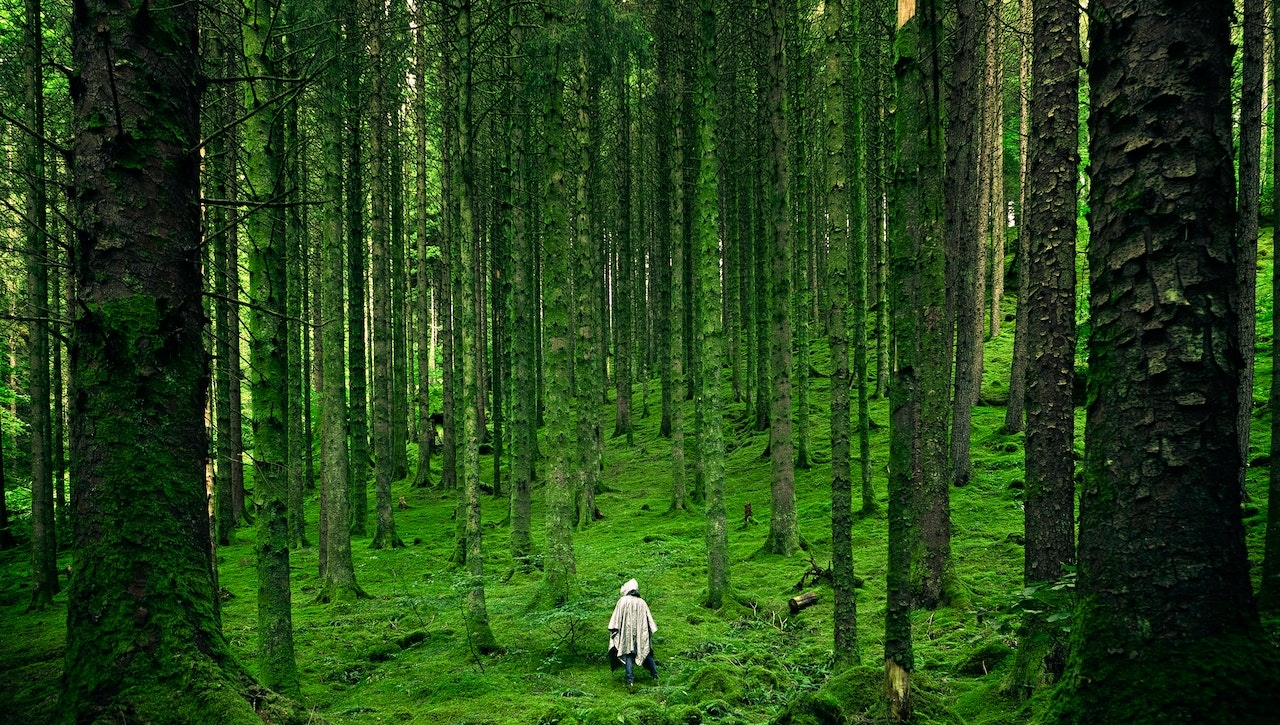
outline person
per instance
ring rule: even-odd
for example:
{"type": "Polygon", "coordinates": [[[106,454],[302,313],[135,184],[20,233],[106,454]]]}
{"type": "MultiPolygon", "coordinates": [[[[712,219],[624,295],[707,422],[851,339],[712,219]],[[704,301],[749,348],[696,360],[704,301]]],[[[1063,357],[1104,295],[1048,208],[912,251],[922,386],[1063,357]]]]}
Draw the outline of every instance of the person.
{"type": "Polygon", "coordinates": [[[640,597],[637,580],[633,578],[620,587],[621,596],[615,607],[608,626],[610,633],[610,654],[611,670],[616,670],[620,660],[625,669],[626,684],[631,687],[634,683],[633,667],[638,659],[655,680],[659,679],[651,643],[651,636],[657,628],[646,602],[640,597]]]}

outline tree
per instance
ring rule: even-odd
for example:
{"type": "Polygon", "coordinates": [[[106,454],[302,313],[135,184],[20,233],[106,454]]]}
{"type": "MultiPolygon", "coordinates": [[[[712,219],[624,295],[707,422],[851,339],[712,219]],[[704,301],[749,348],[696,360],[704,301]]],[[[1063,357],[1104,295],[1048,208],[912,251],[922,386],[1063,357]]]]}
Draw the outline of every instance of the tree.
{"type": "MultiPolygon", "coordinates": [[[[824,4],[823,23],[825,54],[825,91],[822,133],[825,138],[827,179],[826,188],[827,235],[829,244],[827,271],[831,285],[828,294],[827,327],[832,360],[830,425],[832,470],[831,499],[832,553],[832,576],[834,604],[834,650],[836,661],[841,667],[860,661],[857,642],[856,603],[853,587],[852,510],[849,422],[850,415],[849,344],[847,323],[850,219],[845,207],[849,197],[845,172],[845,56],[844,11],[842,0],[829,0],[824,4]]],[[[865,391],[865,370],[855,371],[862,377],[861,390],[865,391]]]]}
{"type": "Polygon", "coordinates": [[[952,79],[948,101],[946,184],[946,237],[950,252],[947,256],[947,277],[954,285],[951,303],[955,318],[955,372],[951,429],[951,483],[958,487],[967,485],[972,474],[970,447],[973,408],[977,402],[981,378],[983,315],[983,286],[979,272],[982,256],[980,252],[985,234],[985,210],[980,208],[979,186],[984,182],[980,172],[979,151],[984,136],[981,74],[983,51],[981,36],[983,22],[978,0],[959,0],[956,4],[956,37],[951,66],[952,79]]]}
{"type": "Polygon", "coordinates": [[[1237,273],[1231,127],[1231,4],[1107,0],[1090,4],[1090,131],[1091,187],[1089,399],[1080,517],[1078,604],[1072,621],[1072,651],[1054,709],[1057,722],[1266,721],[1280,704],[1280,658],[1261,636],[1250,588],[1237,478],[1236,419],[1239,371],[1237,273]],[[1175,50],[1177,63],[1151,63],[1153,56],[1175,50]],[[1216,686],[1210,695],[1197,684],[1211,680],[1216,686]]]}
{"type": "MultiPolygon", "coordinates": [[[[1075,549],[1074,414],[1072,395],[1076,338],[1075,334],[1078,131],[1079,5],[1069,0],[1040,0],[1033,5],[1033,48],[1028,179],[1035,182],[1027,191],[1023,218],[1031,248],[1022,266],[1028,289],[1025,332],[1028,351],[1026,399],[1024,585],[1030,587],[1057,580],[1073,562],[1075,549]]],[[[1046,626],[1043,614],[1029,614],[1024,618],[1012,684],[1027,691],[1061,674],[1064,653],[1046,626]]]]}
{"type": "Polygon", "coordinates": [[[1240,301],[1240,329],[1239,334],[1242,362],[1239,385],[1239,405],[1237,413],[1237,441],[1239,461],[1237,475],[1243,498],[1247,501],[1246,478],[1249,461],[1250,423],[1253,411],[1254,351],[1256,336],[1258,243],[1261,176],[1261,149],[1265,22],[1262,0],[1246,0],[1243,5],[1243,40],[1238,162],[1239,174],[1238,215],[1236,233],[1239,256],[1237,293],[1240,301]]]}
{"type": "Polygon", "coordinates": [[[792,339],[790,286],[791,262],[790,226],[787,193],[788,178],[787,155],[787,122],[783,100],[786,94],[786,69],[784,61],[784,31],[788,9],[782,0],[769,0],[768,108],[770,123],[769,163],[771,184],[768,195],[768,226],[772,238],[770,290],[772,297],[771,343],[772,397],[770,416],[771,504],[770,530],[765,546],[767,552],[789,556],[800,549],[795,499],[794,464],[791,417],[791,371],[792,339]]]}
{"type": "Polygon", "coordinates": [[[1019,186],[1016,263],[1018,267],[1018,290],[1014,345],[1010,374],[1009,393],[1004,430],[1012,434],[1022,430],[1025,405],[1026,373],[1028,361],[1027,322],[1027,302],[1030,292],[1028,281],[1028,260],[1030,252],[1030,240],[1028,234],[1026,204],[1028,180],[1028,154],[1030,118],[1029,88],[1031,81],[1031,44],[1029,40],[1032,28],[1032,0],[1019,0],[1019,33],[1023,39],[1020,43],[1019,84],[1019,186]]]}
{"type": "Polygon", "coordinates": [[[548,57],[544,60],[543,139],[544,284],[543,288],[546,384],[546,443],[549,453],[546,513],[546,548],[540,601],[557,607],[568,600],[575,586],[576,571],[572,535],[573,496],[571,472],[574,468],[570,438],[575,420],[570,406],[572,345],[569,323],[570,297],[568,287],[569,228],[564,177],[566,123],[563,108],[564,79],[567,50],[562,9],[558,1],[545,4],[544,19],[548,57]]]}
{"type": "Polygon", "coordinates": [[[372,3],[368,11],[371,18],[369,41],[369,51],[373,84],[370,101],[371,127],[370,166],[371,177],[372,293],[373,316],[371,320],[373,349],[373,430],[376,524],[372,547],[376,549],[402,547],[403,543],[396,534],[391,501],[391,484],[396,472],[397,456],[394,452],[393,420],[394,416],[394,350],[392,308],[392,289],[389,181],[389,114],[398,113],[398,108],[389,108],[392,92],[387,87],[385,66],[394,65],[384,57],[386,13],[382,2],[372,3]]]}
{"type": "Polygon", "coordinates": [[[332,54],[321,81],[321,103],[331,112],[325,113],[321,136],[324,197],[327,201],[322,209],[322,244],[321,265],[324,270],[321,296],[323,346],[321,433],[321,492],[325,534],[321,543],[322,587],[317,598],[322,601],[348,600],[365,595],[355,578],[350,538],[348,420],[345,341],[343,329],[345,252],[343,190],[342,178],[344,124],[342,113],[344,86],[343,67],[335,58],[344,46],[339,19],[351,11],[352,0],[328,0],[325,7],[328,20],[324,30],[324,41],[332,54]]]}
{"type": "Polygon", "coordinates": [[[228,723],[261,723],[250,678],[233,657],[219,626],[204,478],[207,363],[202,337],[204,317],[200,296],[199,138],[196,5],[148,6],[149,23],[138,23],[138,9],[87,0],[72,17],[72,48],[78,80],[72,87],[76,120],[74,187],[78,218],[89,221],[76,237],[75,300],[80,311],[72,339],[72,450],[77,462],[73,489],[76,562],[69,595],[64,683],[58,709],[69,722],[121,717],[160,723],[194,722],[216,712],[228,723]],[[127,74],[113,72],[123,62],[133,70],[127,74]]]}
{"type": "Polygon", "coordinates": [[[258,652],[262,680],[268,687],[291,693],[298,690],[297,670],[293,650],[289,559],[287,451],[288,379],[287,315],[284,221],[280,200],[284,195],[283,115],[277,105],[283,46],[277,23],[279,0],[254,0],[246,9],[243,53],[254,80],[246,85],[245,106],[251,115],[246,131],[246,177],[257,194],[253,200],[259,208],[248,216],[250,297],[253,301],[249,314],[250,354],[250,387],[253,401],[254,497],[257,504],[258,652]]]}
{"type": "MultiPolygon", "coordinates": [[[[1259,606],[1265,611],[1280,610],[1280,466],[1273,466],[1269,468],[1268,489],[1268,515],[1264,549],[1263,572],[1259,595],[1259,606]]],[[[1271,363],[1272,378],[1268,399],[1271,410],[1280,409],[1280,357],[1273,348],[1271,363]]],[[[1271,98],[1275,99],[1280,91],[1280,75],[1276,74],[1280,66],[1280,45],[1273,42],[1271,61],[1271,98]]],[[[1280,416],[1272,415],[1270,453],[1273,458],[1280,458],[1280,416]]],[[[1270,0],[1272,38],[1280,37],[1280,0],[1270,0]]],[[[1277,261],[1273,255],[1273,299],[1280,299],[1280,276],[1277,261]]],[[[1272,153],[1273,179],[1280,179],[1280,153],[1272,153]]],[[[1271,145],[1280,151],[1280,130],[1273,124],[1271,128],[1271,145]]],[[[1274,340],[1280,335],[1280,316],[1272,316],[1272,335],[1274,340]]],[[[1280,206],[1273,203],[1273,228],[1280,226],[1280,206]]]]}
{"type": "Polygon", "coordinates": [[[698,160],[694,239],[699,249],[697,323],[699,342],[699,396],[705,412],[699,436],[699,454],[702,458],[706,489],[706,540],[708,555],[708,592],[706,606],[718,609],[724,604],[730,585],[726,517],[724,503],[725,462],[720,401],[724,346],[724,331],[721,309],[722,304],[719,205],[719,174],[717,153],[718,125],[716,86],[717,47],[716,42],[717,19],[713,0],[700,0],[697,7],[698,48],[695,97],[696,149],[698,160]]]}
{"type": "Polygon", "coordinates": [[[25,170],[27,177],[26,207],[27,293],[29,373],[28,390],[31,400],[31,463],[32,583],[31,608],[41,608],[52,603],[53,596],[59,592],[51,446],[52,440],[50,410],[48,269],[47,206],[44,130],[43,24],[40,0],[26,0],[26,96],[29,130],[26,147],[25,170]]]}

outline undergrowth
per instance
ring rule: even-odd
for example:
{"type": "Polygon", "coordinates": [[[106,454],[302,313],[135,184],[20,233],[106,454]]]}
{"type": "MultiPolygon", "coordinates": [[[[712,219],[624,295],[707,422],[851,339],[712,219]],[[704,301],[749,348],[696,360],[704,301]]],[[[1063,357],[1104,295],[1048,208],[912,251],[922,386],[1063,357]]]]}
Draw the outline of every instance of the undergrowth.
{"type": "MultiPolygon", "coordinates": [[[[742,402],[724,408],[732,586],[750,605],[724,614],[699,606],[707,583],[702,512],[669,513],[669,442],[657,436],[660,396],[656,381],[649,385],[649,416],[643,418],[639,386],[635,389],[635,445],[608,439],[598,503],[604,518],[574,533],[579,595],[569,606],[549,612],[529,611],[542,573],[509,557],[506,498],[483,498],[486,593],[491,623],[502,653],[479,658],[468,645],[464,619],[467,579],[447,563],[454,548],[456,492],[395,483],[391,500],[403,498],[409,508],[394,512],[406,549],[370,550],[369,539],[353,541],[357,581],[373,598],[346,603],[317,604],[317,551],[312,547],[292,553],[295,643],[304,705],[330,723],[586,724],[882,722],[886,716],[881,693],[886,551],[885,490],[888,443],[887,404],[873,400],[872,460],[879,512],[854,521],[855,572],[863,581],[857,600],[860,667],[835,675],[832,668],[832,604],[829,584],[811,585],[820,603],[793,616],[786,603],[809,564],[809,553],[787,558],[757,554],[768,530],[770,476],[766,433],[749,431],[742,402]],[[607,622],[621,582],[637,577],[659,627],[654,640],[660,680],[639,671],[633,692],[607,664],[607,622]],[[755,524],[741,520],[745,504],[753,503],[755,524]]],[[[1000,336],[987,342],[982,402],[973,415],[973,483],[952,491],[953,549],[957,574],[969,593],[968,608],[914,613],[918,723],[1010,724],[1028,722],[1045,702],[1043,694],[1024,704],[999,693],[1016,641],[1018,613],[1039,601],[1057,601],[1022,589],[1022,435],[1002,433],[1013,325],[1011,304],[1000,336]]],[[[47,723],[54,718],[65,624],[65,592],[47,610],[27,613],[29,554],[21,549],[0,554],[0,710],[10,722],[47,723]]],[[[814,467],[795,472],[801,533],[820,568],[830,562],[830,457],[827,426],[828,378],[813,378],[810,441],[814,467]]],[[[235,653],[252,670],[255,666],[255,586],[251,528],[217,553],[224,630],[235,653]]],[[[1244,511],[1256,584],[1265,520],[1265,465],[1250,469],[1251,502],[1244,511]]],[[[1270,232],[1263,239],[1258,360],[1270,361],[1270,232]]],[[[1266,452],[1269,436],[1265,400],[1270,374],[1263,364],[1257,377],[1254,452],[1266,452]]],[[[534,539],[541,548],[543,487],[534,487],[534,539]]],[[[815,368],[827,369],[825,340],[813,344],[815,368]]],[[[316,525],[318,495],[311,491],[306,502],[309,528],[316,525]]],[[[486,486],[492,483],[492,457],[484,456],[481,471],[486,486]]],[[[612,429],[612,405],[600,409],[605,431],[612,429]]],[[[1084,418],[1078,409],[1077,450],[1082,448],[1084,418]]],[[[1069,628],[1069,615],[1054,620],[1069,628]]]]}

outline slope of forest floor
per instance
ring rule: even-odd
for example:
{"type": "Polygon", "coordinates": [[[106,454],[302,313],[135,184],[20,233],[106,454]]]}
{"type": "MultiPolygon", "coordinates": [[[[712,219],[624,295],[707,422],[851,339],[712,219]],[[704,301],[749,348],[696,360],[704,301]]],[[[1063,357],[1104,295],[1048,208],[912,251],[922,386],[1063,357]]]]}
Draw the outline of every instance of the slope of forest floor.
{"type": "MultiPolygon", "coordinates": [[[[509,555],[506,498],[484,497],[486,594],[493,631],[504,651],[497,656],[475,657],[463,622],[467,578],[448,562],[454,549],[456,492],[394,485],[393,501],[403,496],[409,508],[394,512],[404,549],[371,551],[368,539],[354,541],[357,580],[372,597],[349,604],[317,604],[317,549],[295,551],[292,558],[295,642],[305,706],[330,723],[560,723],[879,723],[886,718],[881,690],[886,547],[885,484],[888,449],[887,404],[873,400],[871,441],[878,512],[854,521],[855,572],[864,581],[857,600],[860,668],[832,678],[832,603],[829,583],[805,586],[820,596],[819,604],[792,616],[786,602],[812,561],[824,569],[830,562],[830,482],[827,378],[811,379],[810,469],[796,471],[796,489],[801,533],[811,550],[789,558],[758,553],[768,532],[770,475],[766,433],[748,430],[742,403],[725,406],[731,584],[753,605],[717,613],[698,605],[707,580],[702,512],[669,512],[669,442],[657,436],[660,396],[656,382],[649,386],[649,416],[642,417],[641,388],[636,386],[634,446],[619,438],[607,440],[600,520],[575,533],[579,596],[570,606],[550,612],[529,611],[541,573],[520,571],[509,555]],[[632,692],[606,663],[607,623],[621,582],[637,577],[659,627],[654,641],[661,677],[654,683],[640,670],[632,692]],[[756,525],[741,522],[746,503],[753,504],[756,525]]],[[[956,606],[914,613],[918,721],[924,723],[1014,724],[1029,721],[1045,697],[1023,703],[1000,692],[1012,659],[1022,593],[1022,436],[1001,434],[1013,327],[1011,313],[999,336],[987,344],[983,399],[974,416],[972,484],[952,491],[953,554],[964,597],[956,606]]],[[[65,591],[50,609],[28,613],[29,553],[21,549],[0,556],[0,720],[36,724],[54,720],[66,614],[65,591]]],[[[236,653],[251,668],[255,667],[256,577],[250,527],[218,552],[224,629],[236,653]]],[[[1264,402],[1270,381],[1270,236],[1266,233],[1259,282],[1259,368],[1254,397],[1264,402]]],[[[1245,516],[1256,583],[1265,524],[1267,467],[1260,461],[1249,474],[1251,495],[1245,516]]],[[[1254,418],[1254,456],[1268,450],[1268,410],[1259,401],[1254,418]]],[[[534,538],[541,546],[543,487],[534,488],[534,538]]],[[[313,492],[306,501],[309,530],[314,538],[319,495],[313,492]]],[[[813,341],[815,368],[826,370],[825,340],[813,341]]],[[[1079,408],[1076,450],[1082,450],[1084,415],[1079,408]]],[[[605,432],[612,429],[612,405],[601,409],[605,432]]],[[[492,457],[483,456],[483,480],[492,481],[492,457]]]]}

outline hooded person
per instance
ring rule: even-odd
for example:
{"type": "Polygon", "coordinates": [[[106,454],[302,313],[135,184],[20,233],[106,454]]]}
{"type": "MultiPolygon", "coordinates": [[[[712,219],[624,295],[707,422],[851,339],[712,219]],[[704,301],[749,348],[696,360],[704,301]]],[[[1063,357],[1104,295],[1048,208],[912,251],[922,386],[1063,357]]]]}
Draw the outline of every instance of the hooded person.
{"type": "Polygon", "coordinates": [[[647,604],[640,596],[637,579],[631,579],[620,588],[621,595],[616,605],[608,626],[610,633],[610,647],[609,654],[612,671],[620,665],[625,667],[626,685],[634,685],[633,666],[638,659],[656,680],[658,676],[651,644],[651,636],[657,629],[647,604]]]}

